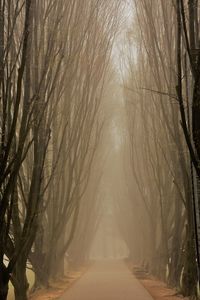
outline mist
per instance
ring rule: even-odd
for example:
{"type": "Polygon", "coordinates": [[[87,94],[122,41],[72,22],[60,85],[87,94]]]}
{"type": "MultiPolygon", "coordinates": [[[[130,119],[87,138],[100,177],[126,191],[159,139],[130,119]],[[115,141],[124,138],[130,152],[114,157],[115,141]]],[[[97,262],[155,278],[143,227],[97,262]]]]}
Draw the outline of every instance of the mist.
{"type": "Polygon", "coordinates": [[[200,210],[199,206],[200,152],[200,82],[199,77],[200,58],[199,35],[200,13],[198,0],[155,1],[143,0],[69,0],[24,0],[10,1],[0,0],[0,300],[39,300],[43,299],[96,300],[128,299],[157,300],[200,299],[200,210]]]}

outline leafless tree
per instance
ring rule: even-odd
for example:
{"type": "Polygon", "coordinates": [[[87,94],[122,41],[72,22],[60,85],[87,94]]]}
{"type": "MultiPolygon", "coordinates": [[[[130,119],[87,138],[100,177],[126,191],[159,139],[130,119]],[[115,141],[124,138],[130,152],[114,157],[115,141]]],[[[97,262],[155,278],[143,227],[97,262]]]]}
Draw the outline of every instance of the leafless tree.
{"type": "MultiPolygon", "coordinates": [[[[152,272],[167,280],[170,284],[181,285],[182,291],[185,295],[194,293],[197,279],[197,269],[195,265],[194,218],[192,184],[190,168],[190,161],[183,133],[184,121],[181,109],[184,109],[184,117],[188,129],[188,120],[187,101],[183,102],[180,110],[180,98],[177,94],[177,72],[176,65],[178,48],[176,40],[179,35],[176,29],[176,18],[177,10],[173,3],[162,1],[155,4],[145,1],[134,1],[135,13],[135,25],[138,30],[137,36],[133,31],[129,32],[128,41],[130,50],[134,42],[137,46],[135,57],[129,55],[128,62],[127,78],[124,83],[127,102],[128,120],[130,127],[131,155],[130,159],[136,184],[144,205],[140,214],[145,210],[150,225],[151,231],[144,225],[143,233],[147,235],[146,241],[151,241],[151,255],[148,264],[152,272]],[[182,283],[180,280],[182,269],[181,264],[184,264],[182,283]],[[167,22],[170,17],[172,22],[167,22]]],[[[179,72],[179,85],[185,98],[188,94],[188,87],[190,72],[182,79],[183,71],[179,72]]],[[[188,72],[184,55],[178,60],[185,72],[188,72]]],[[[144,257],[148,257],[148,253],[144,253],[144,257]]],[[[141,245],[145,242],[145,238],[141,245]]]]}

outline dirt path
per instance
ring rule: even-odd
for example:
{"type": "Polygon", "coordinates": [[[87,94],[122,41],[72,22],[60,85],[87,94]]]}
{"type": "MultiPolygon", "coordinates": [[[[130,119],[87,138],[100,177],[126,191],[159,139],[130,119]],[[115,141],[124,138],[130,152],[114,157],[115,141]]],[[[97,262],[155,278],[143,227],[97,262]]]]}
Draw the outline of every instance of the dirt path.
{"type": "Polygon", "coordinates": [[[94,264],[89,271],[68,290],[59,300],[154,300],[139,282],[131,273],[126,266],[123,261],[105,261],[103,262],[99,262],[94,264]]]}

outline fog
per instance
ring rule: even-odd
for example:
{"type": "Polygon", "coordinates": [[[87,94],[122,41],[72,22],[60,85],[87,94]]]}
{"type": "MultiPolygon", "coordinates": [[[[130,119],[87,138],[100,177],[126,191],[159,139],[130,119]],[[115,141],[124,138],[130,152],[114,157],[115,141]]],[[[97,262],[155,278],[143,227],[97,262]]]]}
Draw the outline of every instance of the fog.
{"type": "Polygon", "coordinates": [[[102,146],[101,151],[105,153],[105,159],[104,163],[98,162],[98,165],[102,172],[102,176],[98,186],[97,196],[101,202],[99,212],[100,216],[98,228],[91,248],[90,257],[93,259],[118,259],[128,257],[129,253],[129,250],[120,228],[118,220],[118,214],[119,202],[126,204],[126,197],[128,197],[126,190],[126,186],[124,164],[124,152],[125,150],[124,143],[126,136],[125,117],[124,119],[125,110],[122,91],[119,87],[119,78],[117,78],[117,74],[112,74],[112,79],[105,92],[105,102],[103,102],[102,112],[104,116],[107,115],[107,120],[105,123],[102,140],[102,146]]]}
{"type": "Polygon", "coordinates": [[[100,300],[129,299],[135,296],[143,300],[153,300],[138,280],[155,278],[155,283],[170,287],[172,295],[177,290],[180,295],[197,300],[200,296],[200,144],[200,81],[199,70],[200,64],[199,37],[200,11],[198,0],[155,1],[143,0],[55,0],[27,0],[7,1],[1,0],[0,5],[0,300],[40,300],[43,296],[52,299],[100,300]]]}

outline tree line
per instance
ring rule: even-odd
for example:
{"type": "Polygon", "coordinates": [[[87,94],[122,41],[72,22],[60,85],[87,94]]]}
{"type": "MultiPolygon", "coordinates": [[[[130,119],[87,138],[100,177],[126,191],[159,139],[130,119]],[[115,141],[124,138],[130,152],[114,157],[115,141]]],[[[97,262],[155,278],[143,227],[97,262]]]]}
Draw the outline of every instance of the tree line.
{"type": "MultiPolygon", "coordinates": [[[[134,232],[131,238],[127,236],[127,242],[130,246],[132,258],[143,264],[146,270],[164,280],[177,289],[185,296],[198,295],[199,291],[200,265],[199,257],[200,235],[199,184],[200,174],[199,170],[200,120],[199,108],[200,104],[200,77],[199,68],[200,60],[199,27],[200,21],[199,12],[199,0],[158,1],[134,0],[132,4],[133,10],[133,21],[127,33],[124,52],[126,56],[124,63],[125,69],[123,78],[124,92],[126,102],[127,114],[129,152],[129,161],[134,179],[134,185],[139,201],[131,199],[132,211],[129,221],[133,220],[132,225],[134,232]]],[[[130,191],[130,195],[133,199],[133,191],[130,191]]],[[[127,229],[128,223],[123,225],[127,229]]]]}
{"type": "Polygon", "coordinates": [[[2,300],[7,298],[9,281],[14,285],[15,299],[26,300],[29,285],[26,274],[27,262],[35,273],[35,288],[48,285],[50,280],[57,277],[63,272],[64,256],[67,251],[76,259],[75,248],[81,250],[84,240],[79,238],[73,251],[74,235],[80,235],[84,227],[88,235],[88,245],[93,234],[88,223],[93,220],[89,213],[95,202],[91,201],[92,194],[85,198],[92,164],[101,136],[103,121],[99,113],[106,74],[119,21],[118,15],[121,5],[120,1],[78,0],[67,1],[61,0],[0,0],[0,7],[0,196],[0,296],[2,300]]]}

